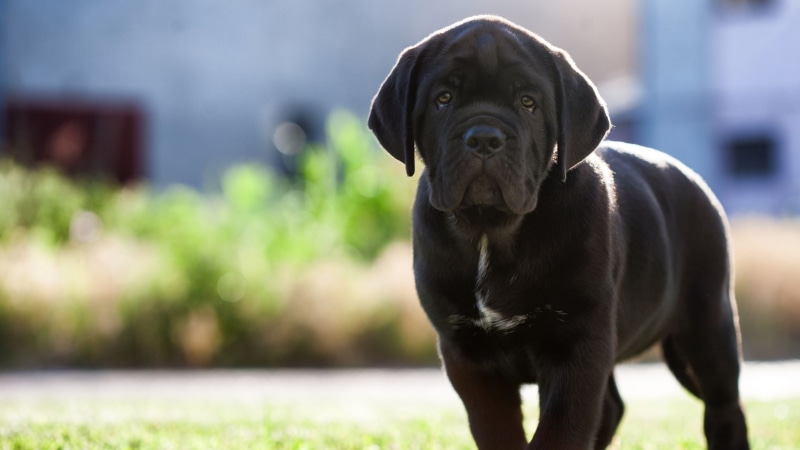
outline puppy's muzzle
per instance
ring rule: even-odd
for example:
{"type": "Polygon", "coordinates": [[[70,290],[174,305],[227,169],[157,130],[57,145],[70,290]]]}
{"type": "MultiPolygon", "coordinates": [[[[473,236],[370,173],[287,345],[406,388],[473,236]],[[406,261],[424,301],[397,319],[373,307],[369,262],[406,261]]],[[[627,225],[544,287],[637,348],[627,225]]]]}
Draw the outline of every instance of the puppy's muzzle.
{"type": "Polygon", "coordinates": [[[463,142],[465,150],[482,159],[487,159],[493,156],[502,150],[505,146],[507,136],[499,129],[495,127],[486,125],[476,125],[469,128],[463,135],[463,142]]]}

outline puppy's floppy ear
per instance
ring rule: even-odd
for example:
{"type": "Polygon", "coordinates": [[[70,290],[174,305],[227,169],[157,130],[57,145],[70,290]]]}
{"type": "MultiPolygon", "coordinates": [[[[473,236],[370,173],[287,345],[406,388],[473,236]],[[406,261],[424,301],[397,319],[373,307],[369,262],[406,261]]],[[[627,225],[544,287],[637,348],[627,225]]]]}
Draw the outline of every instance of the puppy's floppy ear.
{"type": "Polygon", "coordinates": [[[416,70],[418,55],[418,47],[409,47],[401,54],[396,64],[381,86],[372,103],[368,124],[383,148],[400,161],[405,163],[407,176],[413,175],[415,170],[415,148],[413,124],[413,111],[415,106],[417,91],[417,77],[416,70]]]}
{"type": "Polygon", "coordinates": [[[568,54],[556,50],[553,55],[556,71],[556,106],[558,125],[557,156],[557,165],[562,181],[566,181],[567,172],[584,159],[595,149],[607,134],[611,127],[610,121],[605,103],[599,95],[594,85],[576,66],[568,54]]]}

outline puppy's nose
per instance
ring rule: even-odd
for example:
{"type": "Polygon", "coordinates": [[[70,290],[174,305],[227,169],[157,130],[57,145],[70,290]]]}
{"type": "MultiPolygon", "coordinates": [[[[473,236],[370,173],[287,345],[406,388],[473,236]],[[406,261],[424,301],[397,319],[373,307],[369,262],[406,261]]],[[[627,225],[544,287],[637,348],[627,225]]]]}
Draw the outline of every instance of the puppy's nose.
{"type": "Polygon", "coordinates": [[[478,156],[487,157],[502,149],[506,140],[506,135],[501,131],[495,127],[484,125],[479,125],[469,128],[463,137],[465,148],[469,151],[475,152],[478,156]]]}

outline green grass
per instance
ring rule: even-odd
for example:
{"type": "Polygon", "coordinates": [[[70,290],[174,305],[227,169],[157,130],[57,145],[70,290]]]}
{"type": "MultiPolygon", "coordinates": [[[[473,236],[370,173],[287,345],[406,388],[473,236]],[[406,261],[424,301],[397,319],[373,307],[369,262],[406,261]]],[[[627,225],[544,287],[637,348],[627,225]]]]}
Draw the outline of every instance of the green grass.
{"type": "MultiPolygon", "coordinates": [[[[103,399],[77,403],[67,401],[5,402],[0,408],[0,449],[338,449],[468,449],[473,447],[460,404],[404,401],[398,403],[329,403],[314,404],[202,401],[131,400],[113,401],[103,399]]],[[[688,398],[674,400],[629,402],[626,415],[616,438],[614,449],[704,449],[701,403],[688,398]]],[[[800,399],[747,403],[752,448],[757,449],[800,449],[800,399]]],[[[527,409],[527,430],[535,428],[536,415],[535,406],[527,409]]]]}

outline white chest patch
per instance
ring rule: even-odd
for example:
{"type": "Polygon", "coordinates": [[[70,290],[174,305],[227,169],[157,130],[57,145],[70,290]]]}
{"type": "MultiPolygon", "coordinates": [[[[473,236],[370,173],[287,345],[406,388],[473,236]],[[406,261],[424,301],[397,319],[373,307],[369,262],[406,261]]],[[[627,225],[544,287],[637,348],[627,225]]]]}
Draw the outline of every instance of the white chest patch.
{"type": "Polygon", "coordinates": [[[488,238],[485,234],[480,237],[478,248],[479,254],[476,285],[479,289],[485,280],[488,272],[489,266],[490,251],[489,247],[488,238]]]}
{"type": "Polygon", "coordinates": [[[479,316],[476,320],[462,315],[454,315],[449,317],[449,321],[453,326],[458,327],[469,325],[479,327],[487,331],[494,330],[507,333],[528,320],[532,317],[528,315],[516,315],[509,317],[504,316],[500,313],[487,305],[491,293],[489,288],[484,285],[490,268],[490,249],[487,235],[482,235],[479,241],[478,248],[479,256],[477,272],[475,298],[479,316]]]}

